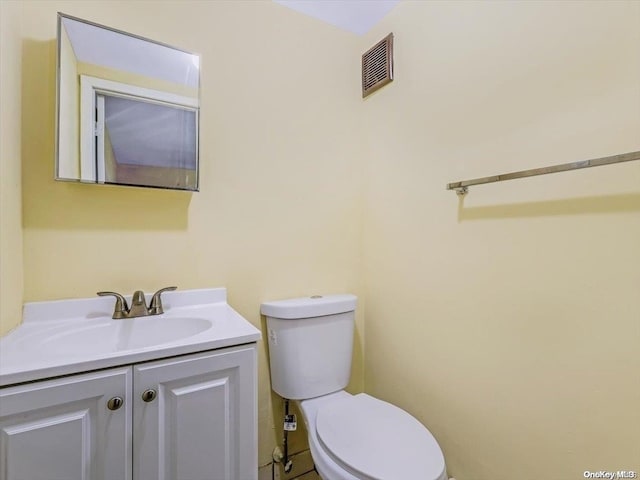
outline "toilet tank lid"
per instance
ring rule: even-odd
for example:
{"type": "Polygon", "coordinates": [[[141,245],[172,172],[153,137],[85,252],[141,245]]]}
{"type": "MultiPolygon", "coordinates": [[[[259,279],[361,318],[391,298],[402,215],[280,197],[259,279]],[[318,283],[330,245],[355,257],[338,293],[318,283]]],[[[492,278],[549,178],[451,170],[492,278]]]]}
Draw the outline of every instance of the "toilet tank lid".
{"type": "Polygon", "coordinates": [[[266,316],[282,319],[298,319],[330,315],[353,311],[355,310],[357,302],[357,296],[350,294],[336,294],[334,295],[315,295],[311,296],[267,302],[261,303],[261,313],[266,316]]]}

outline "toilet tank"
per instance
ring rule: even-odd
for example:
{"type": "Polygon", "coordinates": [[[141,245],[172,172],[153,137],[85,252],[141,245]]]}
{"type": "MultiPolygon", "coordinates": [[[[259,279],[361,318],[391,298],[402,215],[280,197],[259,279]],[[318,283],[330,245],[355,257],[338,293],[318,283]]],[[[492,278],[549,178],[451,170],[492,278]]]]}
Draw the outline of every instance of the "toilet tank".
{"type": "Polygon", "coordinates": [[[266,316],[272,389],[282,397],[293,400],[314,398],[344,389],[349,381],[353,346],[354,316],[357,297],[350,294],[306,297],[262,303],[260,312],[266,316]]]}

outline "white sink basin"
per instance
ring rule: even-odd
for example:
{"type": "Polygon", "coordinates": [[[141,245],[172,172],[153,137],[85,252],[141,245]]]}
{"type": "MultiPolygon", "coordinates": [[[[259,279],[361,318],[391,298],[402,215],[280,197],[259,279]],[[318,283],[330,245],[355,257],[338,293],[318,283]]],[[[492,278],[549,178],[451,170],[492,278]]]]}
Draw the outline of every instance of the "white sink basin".
{"type": "Polygon", "coordinates": [[[41,340],[31,336],[30,341],[38,341],[40,349],[54,354],[61,353],[71,353],[75,355],[83,355],[87,353],[104,353],[145,348],[177,341],[196,335],[210,328],[213,324],[209,319],[190,317],[173,317],[152,316],[120,320],[104,319],[95,320],[88,325],[79,324],[71,330],[65,329],[59,332],[46,332],[41,340]]]}
{"type": "Polygon", "coordinates": [[[102,297],[30,303],[25,305],[22,325],[0,339],[0,386],[94,370],[250,343],[260,339],[260,331],[235,311],[226,301],[226,288],[167,292],[163,297],[165,313],[160,315],[115,320],[111,318],[114,306],[113,298],[102,297]]]}

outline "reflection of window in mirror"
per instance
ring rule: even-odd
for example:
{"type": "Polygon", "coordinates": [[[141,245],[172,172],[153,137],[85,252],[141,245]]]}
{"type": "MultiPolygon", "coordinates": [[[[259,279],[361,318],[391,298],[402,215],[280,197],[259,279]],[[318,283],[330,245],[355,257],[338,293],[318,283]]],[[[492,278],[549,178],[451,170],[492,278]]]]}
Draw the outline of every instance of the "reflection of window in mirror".
{"type": "Polygon", "coordinates": [[[198,191],[199,76],[200,56],[168,45],[58,13],[58,57],[56,117],[56,180],[131,185],[198,191]]]}
{"type": "Polygon", "coordinates": [[[112,183],[195,189],[196,147],[195,142],[196,116],[195,111],[169,104],[152,103],[132,97],[111,96],[104,94],[97,94],[97,122],[98,126],[96,147],[97,175],[99,183],[112,183]]]}
{"type": "Polygon", "coordinates": [[[191,98],[87,76],[81,76],[81,174],[89,178],[96,178],[98,183],[113,183],[131,185],[140,185],[193,190],[197,189],[197,133],[198,111],[191,98]]]}

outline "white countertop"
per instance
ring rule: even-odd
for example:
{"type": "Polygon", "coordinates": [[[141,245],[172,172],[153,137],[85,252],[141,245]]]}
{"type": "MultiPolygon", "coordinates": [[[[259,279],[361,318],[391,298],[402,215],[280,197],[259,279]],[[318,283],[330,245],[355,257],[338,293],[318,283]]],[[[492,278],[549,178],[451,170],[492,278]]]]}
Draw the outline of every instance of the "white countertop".
{"type": "Polygon", "coordinates": [[[0,387],[9,385],[82,372],[255,342],[261,338],[261,332],[239,314],[226,302],[226,288],[166,292],[162,296],[165,314],[132,319],[112,320],[115,298],[109,297],[29,303],[24,305],[23,323],[0,340],[0,387]],[[156,338],[161,342],[150,346],[145,343],[156,338]]]}

